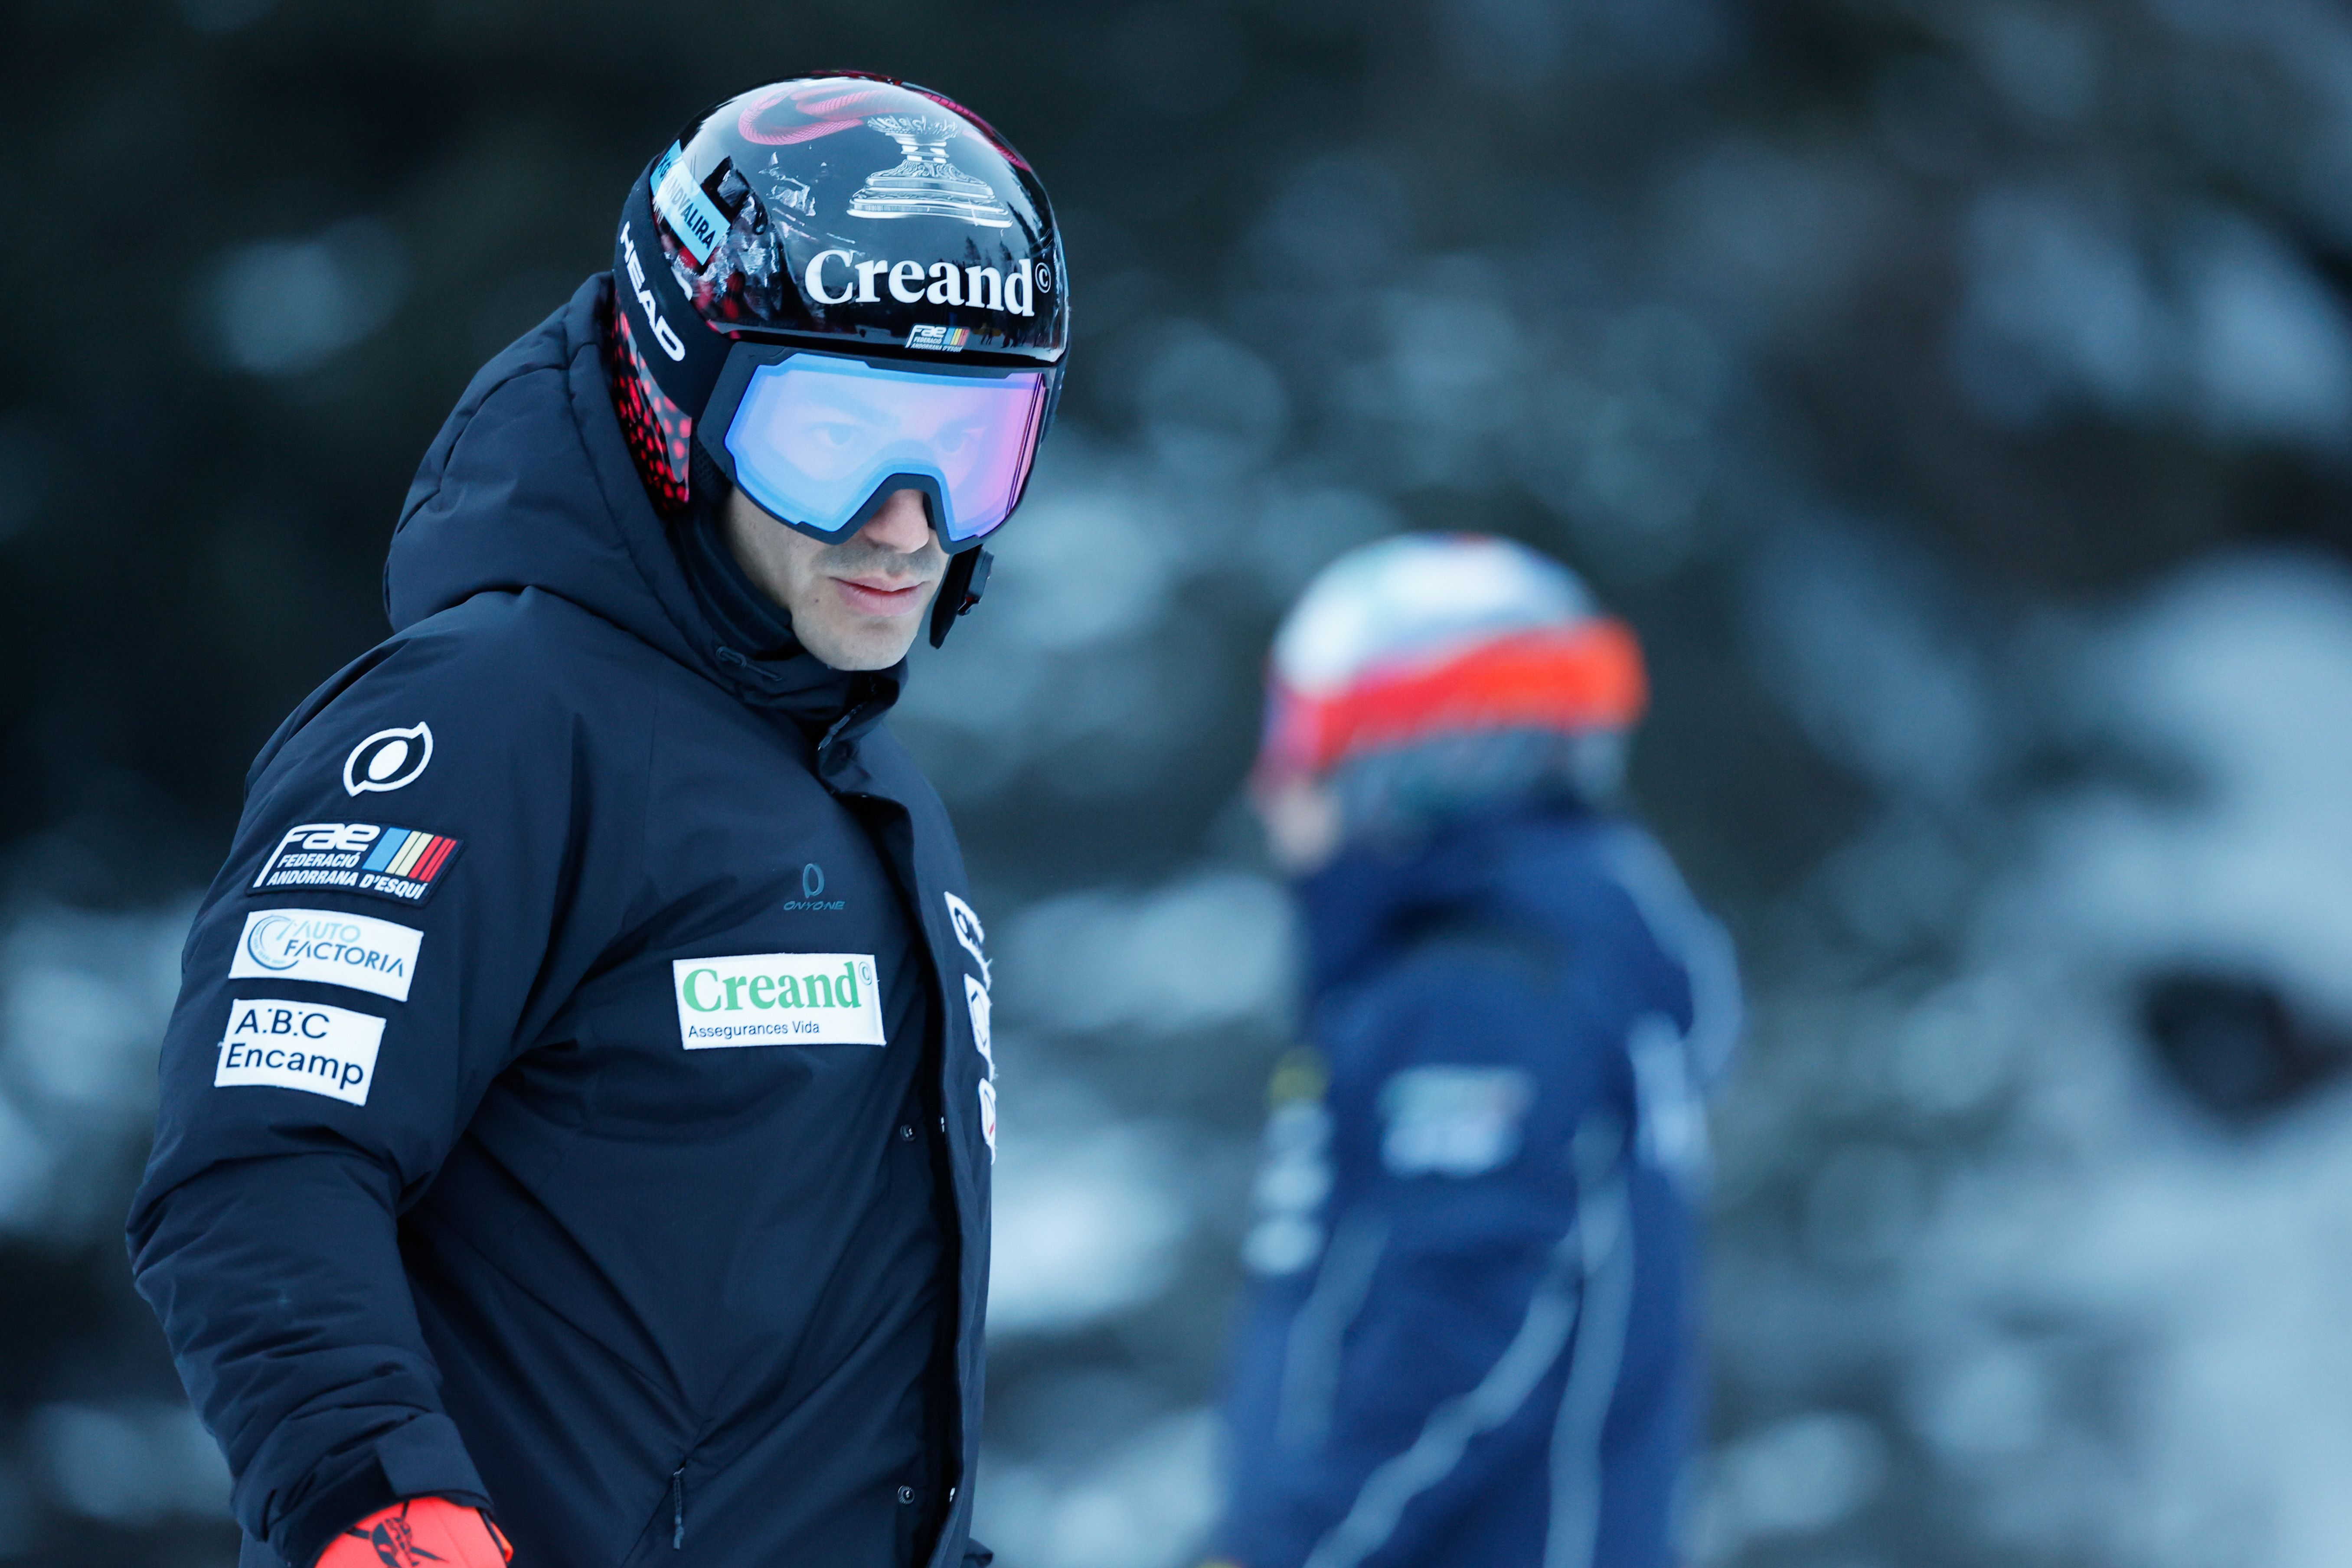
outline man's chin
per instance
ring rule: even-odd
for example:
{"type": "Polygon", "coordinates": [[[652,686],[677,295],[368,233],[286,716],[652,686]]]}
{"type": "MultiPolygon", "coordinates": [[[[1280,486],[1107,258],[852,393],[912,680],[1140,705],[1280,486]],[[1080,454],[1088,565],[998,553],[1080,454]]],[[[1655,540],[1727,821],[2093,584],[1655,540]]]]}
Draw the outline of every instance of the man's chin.
{"type": "Polygon", "coordinates": [[[923,617],[919,612],[883,620],[867,618],[865,625],[851,627],[831,625],[795,629],[806,650],[830,668],[846,672],[887,669],[906,657],[914,641],[923,617]]]}

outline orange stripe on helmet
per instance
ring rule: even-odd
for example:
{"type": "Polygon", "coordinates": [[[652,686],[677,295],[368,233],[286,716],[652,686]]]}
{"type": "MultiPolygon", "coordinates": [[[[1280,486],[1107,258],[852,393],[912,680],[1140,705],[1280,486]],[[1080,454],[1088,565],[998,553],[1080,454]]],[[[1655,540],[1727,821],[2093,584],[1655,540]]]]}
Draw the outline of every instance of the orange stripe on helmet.
{"type": "Polygon", "coordinates": [[[1261,784],[1297,774],[1322,773],[1352,756],[1407,745],[1440,735],[1513,729],[1547,729],[1570,732],[1630,728],[1646,709],[1649,688],[1638,640],[1629,626],[1616,618],[1595,618],[1563,627],[1546,627],[1497,637],[1437,660],[1375,672],[1328,698],[1307,697],[1276,679],[1270,695],[1267,732],[1258,768],[1261,784]]]}

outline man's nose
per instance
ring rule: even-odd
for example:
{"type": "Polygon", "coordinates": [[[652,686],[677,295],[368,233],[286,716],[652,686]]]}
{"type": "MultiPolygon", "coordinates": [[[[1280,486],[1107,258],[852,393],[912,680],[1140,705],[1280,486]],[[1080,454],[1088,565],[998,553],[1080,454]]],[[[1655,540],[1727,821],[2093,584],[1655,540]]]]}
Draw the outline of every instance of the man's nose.
{"type": "Polygon", "coordinates": [[[890,492],[881,508],[860,531],[858,537],[866,542],[903,554],[911,554],[921,550],[929,541],[932,531],[926,499],[921,491],[909,488],[890,492]]]}

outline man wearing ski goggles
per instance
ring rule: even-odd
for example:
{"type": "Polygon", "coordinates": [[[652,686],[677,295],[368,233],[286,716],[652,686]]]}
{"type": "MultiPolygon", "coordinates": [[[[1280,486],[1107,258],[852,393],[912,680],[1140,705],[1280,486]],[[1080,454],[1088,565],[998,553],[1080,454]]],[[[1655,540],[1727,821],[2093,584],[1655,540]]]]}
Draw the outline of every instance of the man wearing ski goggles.
{"type": "Polygon", "coordinates": [[[1069,331],[1064,259],[1043,184],[988,123],[934,91],[878,76],[832,72],[755,87],[699,113],[633,184],[616,226],[614,264],[474,378],[419,468],[384,572],[394,637],[320,689],[257,762],[230,864],[195,920],[183,998],[163,1051],[157,1153],[131,1223],[137,1276],[232,1467],[246,1568],[558,1568],[624,1559],[714,1567],[980,1568],[991,1554],[969,1537],[979,1454],[997,1090],[985,935],[948,812],[887,723],[927,605],[934,645],[981,596],[990,539],[1017,506],[1057,392],[1069,331]],[[388,844],[394,834],[446,850],[422,870],[310,866],[282,881],[294,838],[388,844]]]}
{"type": "Polygon", "coordinates": [[[1048,404],[1047,376],[1040,370],[923,367],[772,344],[738,342],[729,353],[702,424],[701,448],[733,486],[723,513],[728,543],[749,577],[789,612],[800,640],[828,665],[844,669],[884,668],[903,656],[954,553],[974,549],[1011,514],[1025,483],[1048,404]]]}

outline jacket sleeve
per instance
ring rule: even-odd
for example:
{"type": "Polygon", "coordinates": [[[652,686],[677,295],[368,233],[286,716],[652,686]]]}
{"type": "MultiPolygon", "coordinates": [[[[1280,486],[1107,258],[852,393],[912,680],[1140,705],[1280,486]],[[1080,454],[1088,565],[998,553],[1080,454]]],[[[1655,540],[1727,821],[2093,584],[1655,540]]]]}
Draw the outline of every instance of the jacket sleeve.
{"type": "MultiPolygon", "coordinates": [[[[1328,1188],[1314,1221],[1315,1253],[1291,1274],[1266,1279],[1245,1316],[1230,1398],[1235,1479],[1220,1548],[1245,1568],[1349,1568],[1423,1561],[1443,1541],[1459,1561],[1481,1560],[1469,1531],[1504,1556],[1543,1555],[1553,1450],[1572,1380],[1598,1383],[1604,1412],[1621,1367],[1626,1303],[1608,1306],[1611,1291],[1632,1288],[1628,1234],[1637,1214],[1653,1247],[1679,1256],[1687,1217],[1662,1177],[1635,1205],[1627,1202],[1639,1093],[1627,1047],[1631,1024],[1651,1016],[1689,1023],[1685,979],[1618,899],[1607,939],[1584,943],[1551,973],[1493,950],[1432,951],[1370,986],[1321,1023],[1333,1065],[1324,1106],[1328,1181],[1281,1174],[1285,1151],[1273,1148],[1259,1199],[1328,1188]]],[[[1654,1272],[1641,1288],[1664,1290],[1668,1279],[1654,1272]]],[[[1276,1246],[1253,1263],[1286,1262],[1276,1246]]]]}
{"type": "MultiPolygon", "coordinates": [[[[578,961],[551,936],[577,913],[578,844],[590,801],[562,703],[532,686],[529,652],[502,647],[496,625],[410,636],[346,670],[292,717],[257,763],[233,849],[185,943],[182,990],[162,1048],[158,1137],[127,1228],[137,1286],[159,1316],[193,1402],[228,1457],[238,1522],[286,1563],[302,1568],[346,1524],[404,1497],[432,1494],[488,1507],[489,1499],[439,1395],[401,1263],[396,1221],[429,1184],[485,1091],[570,987],[578,961]]],[[[515,601],[493,595],[442,618],[495,622],[515,601]]]]}

